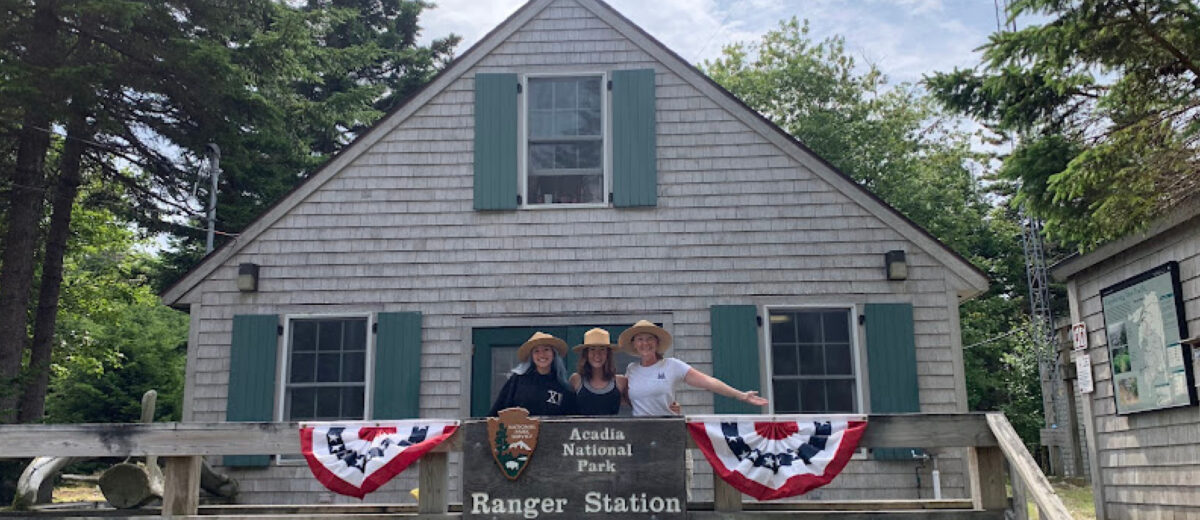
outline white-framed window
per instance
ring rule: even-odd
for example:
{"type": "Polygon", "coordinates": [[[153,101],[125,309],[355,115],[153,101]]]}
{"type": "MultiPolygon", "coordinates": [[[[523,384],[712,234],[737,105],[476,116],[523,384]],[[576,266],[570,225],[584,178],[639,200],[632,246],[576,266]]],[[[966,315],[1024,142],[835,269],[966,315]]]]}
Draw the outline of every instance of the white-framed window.
{"type": "Polygon", "coordinates": [[[373,343],[371,333],[372,319],[371,315],[358,314],[354,315],[323,315],[291,316],[285,317],[285,335],[280,367],[282,376],[277,402],[281,403],[277,414],[280,421],[300,421],[361,420],[370,417],[369,403],[370,371],[373,343]]]}
{"type": "Polygon", "coordinates": [[[609,164],[607,78],[606,73],[579,73],[567,75],[528,75],[523,78],[522,114],[523,128],[520,165],[523,200],[526,207],[542,207],[552,205],[607,205],[611,183],[609,164]]]}
{"type": "Polygon", "coordinates": [[[857,331],[854,320],[855,310],[854,306],[823,306],[819,307],[768,307],[767,312],[770,326],[767,332],[767,356],[773,413],[861,413],[861,389],[857,331]]]}

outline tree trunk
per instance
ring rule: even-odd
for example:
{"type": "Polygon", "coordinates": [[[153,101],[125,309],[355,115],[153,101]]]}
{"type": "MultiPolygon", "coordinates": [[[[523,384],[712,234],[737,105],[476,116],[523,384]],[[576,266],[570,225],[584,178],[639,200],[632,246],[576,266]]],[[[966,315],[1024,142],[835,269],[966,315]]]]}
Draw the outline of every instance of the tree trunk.
{"type": "Polygon", "coordinates": [[[12,423],[16,417],[18,378],[24,348],[28,339],[28,307],[33,279],[39,222],[42,217],[44,201],[45,159],[50,141],[51,105],[59,100],[54,97],[55,87],[49,73],[59,53],[56,48],[58,23],[55,2],[39,2],[34,15],[29,57],[31,68],[44,72],[37,86],[44,102],[40,107],[29,101],[23,106],[24,116],[18,136],[17,162],[12,175],[9,194],[8,227],[3,242],[4,249],[0,267],[0,424],[12,423]]]}
{"type": "Polygon", "coordinates": [[[67,129],[67,137],[61,158],[57,186],[53,195],[52,214],[46,240],[42,271],[30,358],[19,406],[18,423],[40,422],[43,418],[49,375],[49,370],[63,275],[63,262],[69,236],[72,211],[82,177],[81,168],[82,156],[85,149],[84,142],[92,137],[86,118],[84,101],[77,97],[72,103],[72,109],[67,129]]]}

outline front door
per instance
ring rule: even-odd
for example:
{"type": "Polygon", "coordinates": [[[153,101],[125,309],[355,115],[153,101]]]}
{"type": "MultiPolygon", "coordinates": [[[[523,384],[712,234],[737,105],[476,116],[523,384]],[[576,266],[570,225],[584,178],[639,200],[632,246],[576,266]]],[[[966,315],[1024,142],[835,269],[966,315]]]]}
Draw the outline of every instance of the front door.
{"type": "MultiPolygon", "coordinates": [[[[507,379],[508,374],[519,362],[516,355],[519,346],[537,331],[553,335],[566,341],[569,352],[565,361],[568,375],[575,371],[579,357],[571,348],[583,342],[584,334],[593,327],[600,327],[609,331],[612,343],[616,343],[619,335],[629,325],[570,325],[551,327],[502,327],[473,329],[474,352],[472,361],[471,404],[471,415],[475,417],[485,416],[507,379]]],[[[624,374],[626,366],[637,358],[624,353],[618,353],[615,362],[617,374],[624,374]]]]}

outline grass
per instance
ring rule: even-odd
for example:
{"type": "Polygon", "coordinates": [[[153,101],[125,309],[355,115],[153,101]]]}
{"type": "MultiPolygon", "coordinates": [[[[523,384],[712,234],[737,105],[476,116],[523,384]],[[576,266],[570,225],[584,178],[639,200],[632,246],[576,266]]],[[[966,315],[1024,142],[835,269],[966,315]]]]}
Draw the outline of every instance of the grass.
{"type": "MultiPolygon", "coordinates": [[[[1056,492],[1072,516],[1073,520],[1096,520],[1092,490],[1091,486],[1086,480],[1069,478],[1048,477],[1056,492]]],[[[1029,503],[1029,519],[1039,518],[1032,500],[1029,503]]]]}
{"type": "Polygon", "coordinates": [[[97,502],[104,502],[105,500],[96,482],[68,481],[63,481],[54,487],[52,503],[97,502]]]}

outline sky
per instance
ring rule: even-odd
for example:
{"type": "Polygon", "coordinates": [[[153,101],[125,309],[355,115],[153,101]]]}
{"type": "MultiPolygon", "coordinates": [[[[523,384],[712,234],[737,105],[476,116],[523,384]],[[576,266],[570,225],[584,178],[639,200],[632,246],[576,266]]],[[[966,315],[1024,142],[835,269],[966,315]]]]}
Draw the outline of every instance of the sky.
{"type": "MultiPolygon", "coordinates": [[[[980,55],[973,50],[986,42],[988,35],[997,30],[996,3],[1005,4],[1003,0],[606,0],[610,5],[688,61],[695,64],[718,57],[723,46],[731,43],[757,41],[765,32],[778,26],[778,22],[793,17],[809,20],[812,36],[817,40],[836,35],[845,37],[847,51],[861,63],[873,63],[887,75],[890,83],[917,82],[927,73],[977,66],[980,55]]],[[[524,4],[524,0],[435,0],[437,7],[422,14],[423,43],[452,32],[464,38],[457,51],[462,52],[524,4]]]]}

